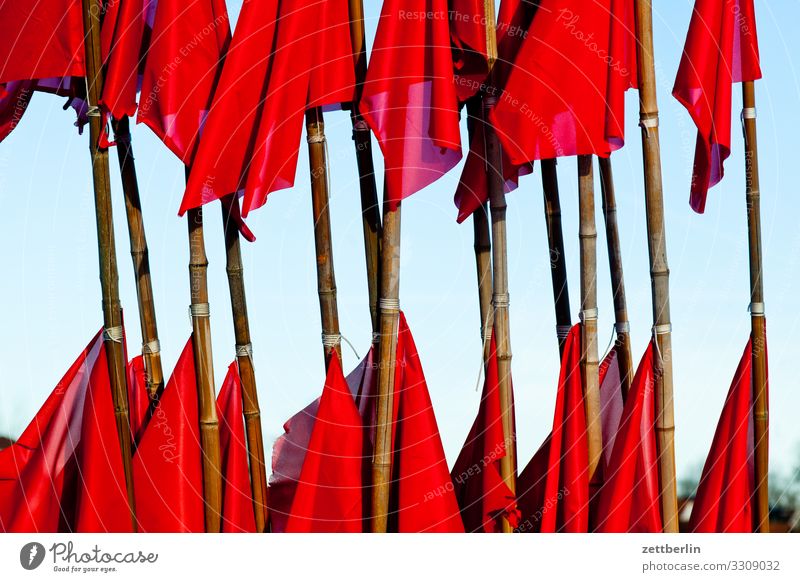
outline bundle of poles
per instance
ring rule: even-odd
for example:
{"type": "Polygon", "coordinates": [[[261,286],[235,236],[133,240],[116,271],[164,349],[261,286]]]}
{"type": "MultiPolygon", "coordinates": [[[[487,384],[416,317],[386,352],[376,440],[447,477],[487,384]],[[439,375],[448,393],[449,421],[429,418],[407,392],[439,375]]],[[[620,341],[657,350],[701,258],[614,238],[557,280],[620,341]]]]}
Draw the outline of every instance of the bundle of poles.
{"type": "MultiPolygon", "coordinates": [[[[399,307],[401,207],[391,208],[385,197],[381,216],[373,164],[371,135],[357,108],[367,68],[363,1],[350,0],[351,38],[356,58],[357,89],[351,116],[359,179],[370,314],[374,341],[378,349],[377,427],[372,470],[371,531],[387,532],[392,471],[391,439],[399,307]]],[[[655,385],[656,425],[661,508],[664,532],[678,532],[674,440],[672,351],[669,290],[652,29],[652,0],[635,0],[636,31],[647,228],[652,291],[653,336],[657,346],[655,385]]],[[[510,375],[511,362],[506,204],[500,144],[488,118],[496,98],[484,92],[467,104],[471,127],[480,122],[484,128],[489,202],[473,214],[474,242],[484,360],[488,360],[491,333],[496,343],[503,432],[507,452],[501,463],[502,478],[513,494],[516,480],[515,436],[510,375]]],[[[98,14],[90,0],[83,0],[90,136],[106,350],[132,523],[136,526],[131,463],[131,442],[111,194],[108,150],[99,146],[102,127],[98,104],[103,85],[98,14]]],[[[206,531],[219,532],[221,527],[221,480],[218,418],[216,411],[205,245],[202,208],[188,213],[189,265],[194,352],[200,419],[206,531]]],[[[757,513],[760,531],[768,531],[766,361],[754,83],[743,83],[747,176],[747,213],[749,230],[757,513]]],[[[577,157],[579,193],[581,368],[586,413],[592,490],[599,489],[601,474],[596,470],[602,451],[598,370],[597,240],[593,156],[577,157]]],[[[231,195],[221,203],[236,354],[241,378],[252,497],[257,531],[268,529],[266,468],[244,282],[240,235],[235,218],[239,214],[238,199],[231,195]]],[[[147,391],[155,406],[164,386],[149,260],[128,117],[113,120],[123,188],[140,318],[147,391]]],[[[330,188],[322,108],[311,108],[306,115],[318,287],[324,358],[342,358],[329,208],[330,188]]],[[[614,306],[617,354],[621,372],[623,399],[631,383],[633,370],[614,182],[610,158],[599,158],[599,170],[614,306]]],[[[560,351],[572,322],[556,160],[542,160],[541,169],[558,343],[560,351]]],[[[490,87],[497,53],[494,1],[486,1],[490,87]]],[[[512,532],[512,524],[505,520],[502,531],[512,532]]]]}

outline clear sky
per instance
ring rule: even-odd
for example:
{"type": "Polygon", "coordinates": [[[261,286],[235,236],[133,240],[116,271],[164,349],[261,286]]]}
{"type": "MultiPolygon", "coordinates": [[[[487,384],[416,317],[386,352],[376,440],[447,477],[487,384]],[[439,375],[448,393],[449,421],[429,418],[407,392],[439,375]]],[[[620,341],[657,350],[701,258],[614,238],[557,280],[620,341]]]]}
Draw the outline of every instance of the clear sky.
{"type": "MultiPolygon", "coordinates": [[[[0,204],[3,210],[0,251],[0,434],[18,435],[102,323],[88,137],[78,136],[60,98],[37,94],[18,128],[0,146],[0,204]]],[[[695,215],[687,201],[696,130],[686,112],[670,95],[691,12],[691,0],[656,0],[654,21],[673,325],[677,464],[680,477],[698,468],[705,458],[726,393],[749,334],[749,291],[742,137],[734,122],[732,153],[723,183],[711,191],[705,216],[695,215]]],[[[773,467],[786,470],[800,457],[800,382],[794,369],[800,320],[795,302],[800,281],[800,202],[795,191],[800,87],[794,61],[800,56],[800,0],[756,0],[764,80],[757,83],[766,298],[769,327],[771,387],[771,451],[773,467]]],[[[481,363],[476,279],[471,224],[457,225],[452,198],[460,168],[403,204],[401,301],[420,352],[446,452],[452,464],[474,419],[480,396],[476,386],[481,363]]],[[[266,447],[282,432],[282,423],[320,393],[324,381],[307,159],[303,144],[295,188],[277,193],[248,220],[259,241],[244,245],[245,274],[266,447]]],[[[520,466],[525,464],[551,428],[558,371],[558,355],[539,169],[508,197],[508,219],[512,347],[520,466]]],[[[134,147],[149,245],[160,336],[167,375],[190,333],[186,220],[176,216],[184,181],[183,166],[146,127],[134,127],[134,147]]],[[[333,242],[342,332],[363,356],[370,342],[370,329],[356,166],[347,113],[337,112],[325,117],[331,154],[333,242]]],[[[637,94],[628,93],[627,146],[613,157],[635,361],[641,357],[652,326],[637,94]]],[[[218,387],[235,352],[219,209],[214,204],[205,212],[216,383],[218,387]]],[[[140,345],[138,315],[116,152],[110,152],[120,286],[131,353],[140,345]]],[[[578,312],[578,227],[576,162],[568,157],[558,165],[574,319],[578,312]]],[[[613,312],[598,187],[598,260],[601,351],[612,337],[613,312]]],[[[378,0],[364,0],[370,40],[381,8],[378,0]]],[[[345,368],[354,368],[358,358],[345,346],[345,368]]],[[[734,111],[741,108],[740,90],[734,89],[734,111]]],[[[228,2],[234,19],[241,3],[228,2]]],[[[376,168],[382,168],[376,146],[376,168]]]]}

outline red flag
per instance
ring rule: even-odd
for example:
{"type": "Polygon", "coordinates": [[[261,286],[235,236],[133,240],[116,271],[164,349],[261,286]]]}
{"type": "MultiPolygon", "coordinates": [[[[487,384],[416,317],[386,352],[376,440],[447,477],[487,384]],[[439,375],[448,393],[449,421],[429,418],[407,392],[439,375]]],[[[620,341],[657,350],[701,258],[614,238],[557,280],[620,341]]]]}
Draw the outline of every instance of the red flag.
{"type": "Polygon", "coordinates": [[[391,531],[403,533],[430,532],[464,532],[464,527],[461,518],[430,398],[416,347],[405,318],[401,312],[399,324],[396,367],[394,389],[393,460],[393,487],[389,518],[391,531]]]}
{"type": "Polygon", "coordinates": [[[141,355],[135,357],[129,362],[127,367],[128,389],[129,415],[132,435],[135,443],[137,443],[148,420],[150,401],[147,389],[145,364],[141,355]]]}
{"type": "Polygon", "coordinates": [[[542,0],[517,54],[498,102],[491,114],[500,140],[513,165],[521,165],[529,161],[583,154],[606,156],[624,144],[624,92],[636,84],[635,43],[633,20],[633,3],[628,0],[600,0],[589,2],[576,2],[572,0],[542,0]]]}
{"type": "Polygon", "coordinates": [[[228,372],[219,393],[217,400],[217,407],[220,429],[221,469],[223,480],[222,503],[222,533],[245,532],[256,532],[256,528],[249,469],[249,459],[244,425],[242,391],[237,362],[234,361],[229,367],[228,372]]]}
{"type": "Polygon", "coordinates": [[[499,380],[495,339],[492,335],[490,350],[491,357],[486,368],[486,376],[479,411],[451,473],[465,529],[469,532],[502,532],[503,517],[515,528],[518,524],[518,515],[515,496],[502,479],[500,469],[501,459],[507,455],[502,423],[502,405],[499,392],[499,380]]]}
{"type": "Polygon", "coordinates": [[[131,528],[122,458],[118,439],[104,344],[99,332],[65,375],[16,443],[0,452],[0,531],[13,532],[130,532],[131,528]]]}
{"type": "Polygon", "coordinates": [[[724,161],[730,156],[732,104],[732,83],[761,79],[760,63],[753,0],[696,0],[683,54],[673,91],[674,97],[686,107],[698,129],[690,198],[691,207],[698,213],[704,212],[708,189],[720,182],[724,173],[724,161]]]}
{"type": "MultiPolygon", "coordinates": [[[[153,21],[153,28],[145,63],[137,122],[144,123],[187,165],[192,161],[200,131],[206,118],[222,58],[230,39],[230,28],[224,0],[158,0],[153,21]]],[[[232,120],[228,118],[229,127],[233,126],[232,120]]]]}
{"type": "Polygon", "coordinates": [[[243,195],[242,216],[264,204],[269,193],[293,186],[304,114],[308,108],[337,105],[351,101],[355,84],[354,63],[349,28],[349,12],[346,0],[245,0],[208,117],[179,213],[236,192],[243,195]]]}
{"type": "Polygon", "coordinates": [[[0,143],[14,130],[28,106],[33,95],[34,85],[33,81],[14,81],[0,85],[0,143]]]}
{"type": "Polygon", "coordinates": [[[621,423],[617,432],[604,483],[599,493],[596,531],[608,533],[622,532],[654,533],[663,531],[659,501],[658,465],[655,433],[654,366],[654,346],[651,340],[635,375],[623,410],[621,423]]]}
{"type": "Polygon", "coordinates": [[[455,166],[461,158],[458,100],[453,78],[453,64],[448,23],[448,4],[446,0],[386,0],[383,4],[359,109],[376,136],[384,156],[388,198],[391,209],[396,207],[401,200],[428,186],[455,166]]]}
{"type": "Polygon", "coordinates": [[[450,34],[452,46],[452,56],[454,68],[454,81],[459,100],[463,102],[477,93],[485,82],[488,72],[488,62],[486,29],[487,23],[484,0],[449,0],[450,34]]]}
{"type": "MultiPolygon", "coordinates": [[[[600,400],[603,450],[603,466],[607,467],[610,461],[614,441],[621,421],[624,404],[622,396],[621,381],[621,376],[616,347],[613,347],[599,367],[600,400]]],[[[605,474],[608,468],[603,468],[605,474]]]]}
{"type": "Polygon", "coordinates": [[[337,358],[333,356],[330,360],[325,384],[291,508],[286,524],[286,532],[341,532],[358,533],[363,531],[362,510],[362,497],[364,490],[362,479],[362,451],[363,425],[337,358]]]}
{"type": "Polygon", "coordinates": [[[181,354],[170,379],[142,435],[133,460],[133,470],[139,531],[146,532],[204,532],[204,507],[198,405],[192,339],[190,338],[181,354]]]}
{"type": "Polygon", "coordinates": [[[699,533],[744,533],[757,531],[758,520],[754,514],[755,482],[754,467],[753,386],[751,371],[752,357],[752,339],[746,347],[729,390],[703,471],[695,499],[690,522],[690,530],[699,533]]]}

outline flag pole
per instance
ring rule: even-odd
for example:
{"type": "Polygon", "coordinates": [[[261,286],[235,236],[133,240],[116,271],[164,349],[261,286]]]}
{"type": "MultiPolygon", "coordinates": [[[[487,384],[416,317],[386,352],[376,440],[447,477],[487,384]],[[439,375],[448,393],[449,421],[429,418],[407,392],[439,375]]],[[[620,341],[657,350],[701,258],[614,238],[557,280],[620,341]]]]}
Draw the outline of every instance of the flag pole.
{"type": "Polygon", "coordinates": [[[331,224],[329,204],[328,162],[326,152],[326,140],[322,108],[316,107],[306,111],[306,124],[314,224],[318,291],[322,324],[322,340],[325,363],[333,349],[341,365],[341,337],[339,325],[337,298],[333,259],[331,224]]]}
{"type": "Polygon", "coordinates": [[[615,322],[617,359],[620,371],[622,397],[624,402],[627,396],[633,376],[632,350],[630,340],[630,327],[628,318],[620,240],[617,218],[617,212],[612,167],[610,158],[599,157],[599,165],[602,199],[602,206],[605,225],[615,313],[615,322]]]}
{"type": "Polygon", "coordinates": [[[656,429],[659,465],[661,512],[665,533],[678,533],[678,516],[674,440],[672,348],[669,296],[669,275],[664,218],[663,192],[658,125],[658,114],[653,46],[652,0],[635,0],[640,112],[640,124],[642,131],[644,162],[645,194],[654,322],[653,331],[656,346],[655,383],[656,429]]]}
{"type": "MultiPolygon", "coordinates": [[[[501,458],[501,477],[513,496],[516,489],[515,431],[513,413],[513,399],[510,374],[512,354],[510,344],[508,276],[506,215],[507,211],[502,164],[502,153],[497,135],[489,121],[489,113],[496,104],[497,96],[484,94],[482,115],[485,126],[488,190],[489,194],[492,229],[492,249],[493,291],[492,301],[494,316],[494,329],[499,381],[498,390],[502,408],[501,417],[506,455],[501,458]]],[[[490,79],[494,76],[494,67],[497,57],[497,45],[494,0],[485,0],[487,51],[490,79]]],[[[513,529],[509,521],[504,518],[502,522],[502,532],[511,533],[513,529]]]]}
{"type": "Polygon", "coordinates": [[[142,340],[142,353],[146,374],[146,387],[151,400],[157,399],[164,387],[164,381],[159,342],[149,260],[149,254],[144,225],[130,130],[129,118],[125,116],[112,122],[116,145],[125,202],[131,252],[136,285],[142,340]]]}
{"type": "Polygon", "coordinates": [[[98,106],[103,84],[103,77],[100,44],[100,27],[99,14],[91,0],[82,0],[85,35],[86,79],[87,101],[90,131],[90,151],[92,158],[92,167],[97,229],[104,329],[103,333],[118,436],[122,457],[129,509],[133,530],[137,530],[132,472],[132,452],[128,402],[126,367],[123,346],[122,314],[119,293],[111,195],[108,150],[99,146],[103,118],[98,106]]]}
{"type": "Polygon", "coordinates": [[[221,206],[226,249],[226,269],[230,292],[237,360],[242,386],[243,412],[249,460],[251,490],[257,533],[266,531],[267,521],[267,485],[264,450],[260,412],[254,368],[253,355],[245,290],[239,229],[232,218],[240,213],[238,198],[234,195],[221,199],[221,206]]]}
{"type": "Polygon", "coordinates": [[[351,116],[359,179],[361,198],[363,228],[369,303],[373,332],[373,339],[377,338],[379,326],[378,306],[380,253],[381,221],[372,151],[371,131],[358,110],[363,85],[367,70],[367,60],[363,6],[363,0],[349,0],[351,39],[355,58],[356,91],[351,110],[351,116]]]}
{"type": "Polygon", "coordinates": [[[207,278],[208,261],[205,250],[203,223],[203,208],[190,209],[187,214],[190,252],[190,261],[189,265],[191,302],[190,309],[193,331],[194,364],[197,381],[201,446],[203,458],[203,493],[205,508],[205,532],[218,533],[221,529],[221,458],[219,426],[216,408],[216,397],[214,379],[207,278]]]}
{"type": "Polygon", "coordinates": [[[754,402],[753,416],[754,422],[754,450],[757,532],[762,533],[769,533],[768,470],[769,466],[768,445],[769,431],[767,394],[766,327],[764,300],[760,205],[760,191],[757,138],[755,88],[754,81],[745,81],[742,86],[743,90],[743,107],[742,118],[745,141],[746,183],[746,195],[750,264],[752,356],[752,371],[754,402]]]}
{"type": "Polygon", "coordinates": [[[599,486],[602,472],[597,471],[602,453],[602,424],[600,418],[599,377],[599,360],[597,338],[597,255],[596,251],[597,237],[595,214],[593,162],[593,155],[579,155],[577,159],[579,180],[579,233],[580,247],[581,335],[582,341],[581,370],[584,392],[584,404],[586,412],[590,479],[595,492],[599,486]]]}
{"type": "Polygon", "coordinates": [[[569,295],[566,260],[561,218],[561,211],[557,171],[557,161],[553,159],[546,159],[541,161],[542,180],[550,262],[556,320],[556,330],[560,353],[563,357],[564,346],[571,327],[572,318],[569,295]]]}

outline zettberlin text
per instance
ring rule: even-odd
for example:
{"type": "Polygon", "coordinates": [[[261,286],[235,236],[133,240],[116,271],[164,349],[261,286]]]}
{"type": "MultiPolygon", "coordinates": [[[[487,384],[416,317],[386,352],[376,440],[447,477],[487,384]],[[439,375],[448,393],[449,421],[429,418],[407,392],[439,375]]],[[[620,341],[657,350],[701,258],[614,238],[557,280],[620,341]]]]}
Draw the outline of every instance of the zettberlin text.
{"type": "Polygon", "coordinates": [[[685,544],[681,546],[673,546],[665,544],[666,545],[652,546],[642,546],[642,553],[645,554],[649,553],[664,554],[701,554],[701,548],[692,544],[685,544]]]}

